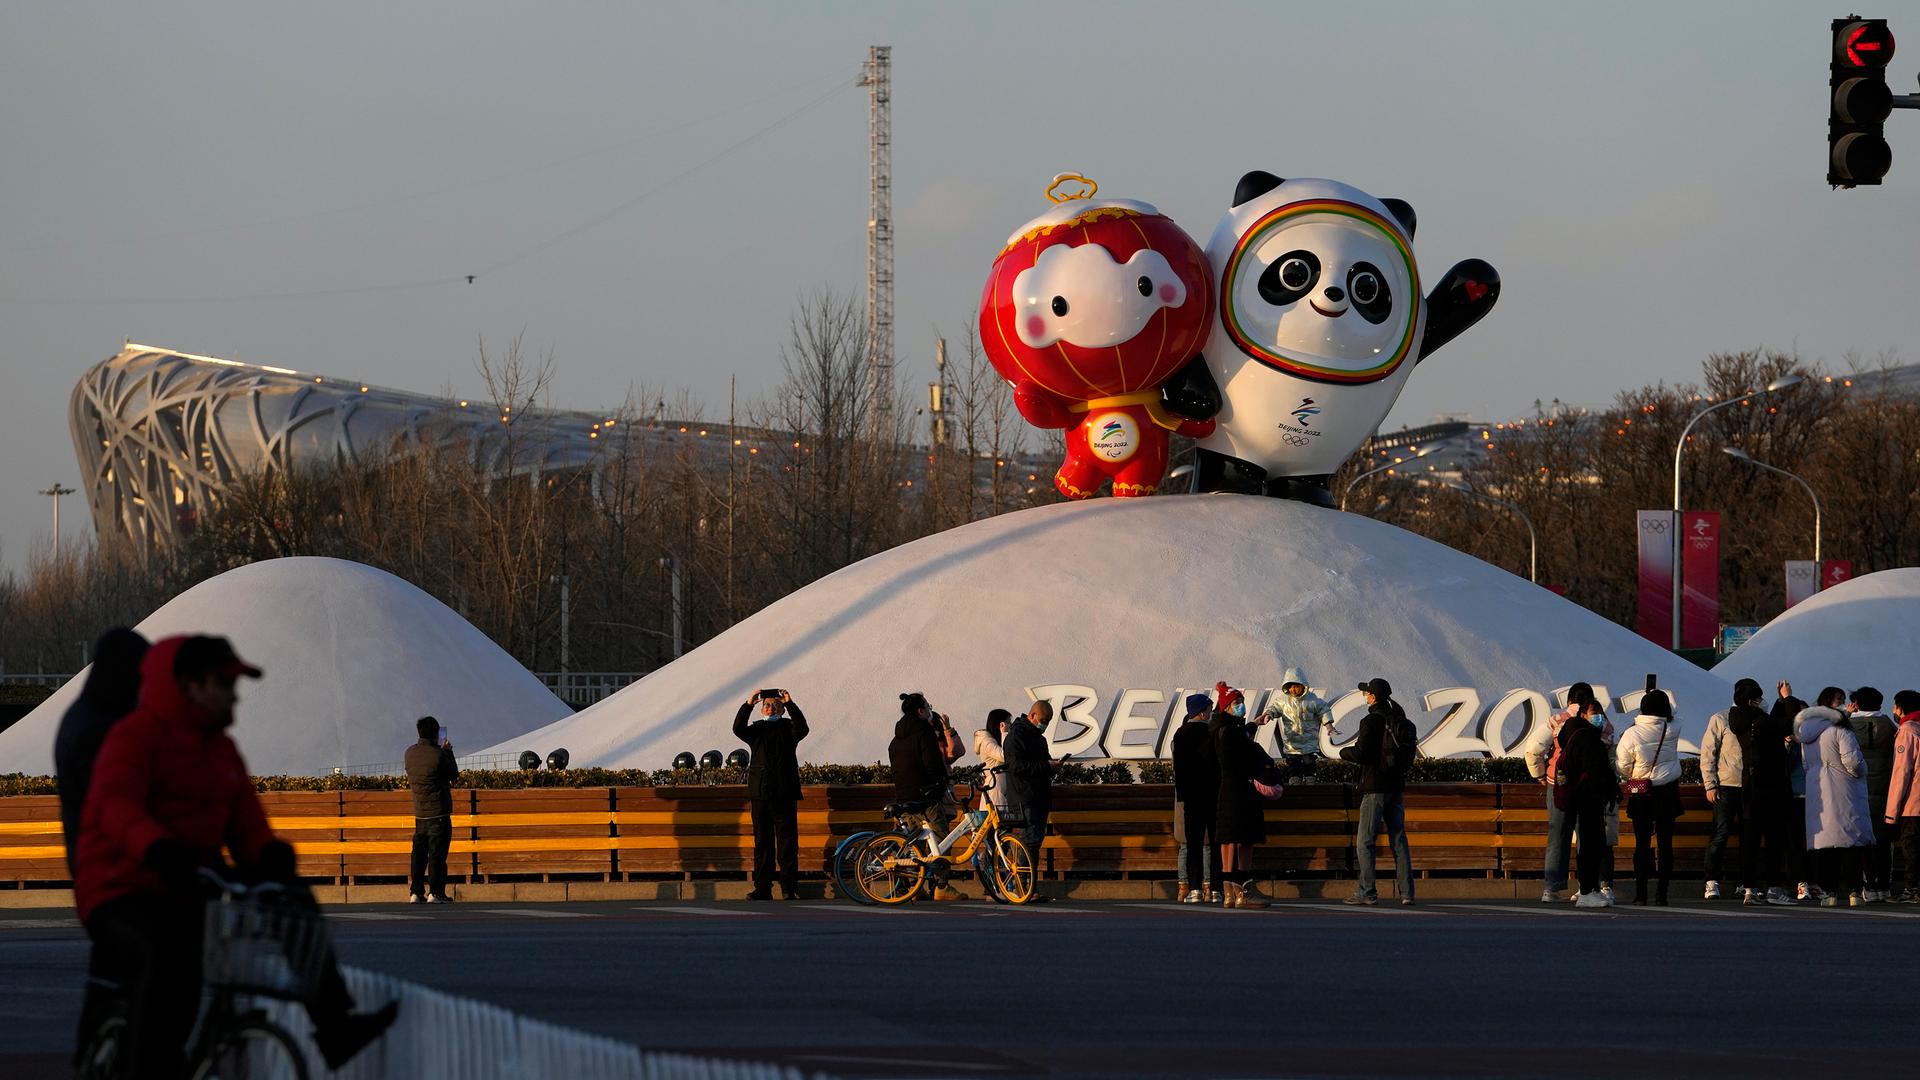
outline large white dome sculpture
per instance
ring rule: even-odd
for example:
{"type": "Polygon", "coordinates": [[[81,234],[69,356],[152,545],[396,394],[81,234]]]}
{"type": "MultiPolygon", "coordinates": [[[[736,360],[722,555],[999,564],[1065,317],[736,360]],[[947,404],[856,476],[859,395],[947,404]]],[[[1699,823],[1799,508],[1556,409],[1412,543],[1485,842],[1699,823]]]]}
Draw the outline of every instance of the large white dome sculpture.
{"type": "MultiPolygon", "coordinates": [[[[570,709],[493,641],[440,602],[397,576],[354,562],[321,558],[285,558],[249,564],[196,585],[160,608],[136,627],[151,640],[186,632],[227,636],[241,656],[265,670],[263,680],[241,680],[237,723],[231,731],[254,774],[324,774],[336,767],[398,762],[414,738],[414,722],[431,713],[449,726],[459,754],[550,723],[570,709]]],[[[84,682],[85,671],[0,736],[0,772],[52,773],[52,741],[62,715],[84,682]]]]}
{"type": "MultiPolygon", "coordinates": [[[[1515,689],[1548,693],[1578,679],[1606,685],[1616,697],[1641,688],[1649,671],[1678,696],[1685,734],[1698,734],[1708,713],[1730,697],[1730,686],[1628,631],[1506,571],[1390,525],[1298,503],[1228,494],[1057,504],[980,521],[874,556],[795,592],[646,679],[587,710],[494,750],[566,748],[579,765],[662,768],[679,752],[734,747],[729,724],[739,703],[757,687],[786,687],[807,713],[813,732],[800,751],[806,762],[855,763],[884,759],[903,690],[923,690],[968,738],[991,708],[1025,709],[1031,694],[1072,706],[1048,732],[1057,752],[1092,757],[1159,757],[1177,690],[1212,687],[1217,679],[1251,689],[1252,705],[1295,664],[1336,708],[1341,740],[1349,737],[1365,704],[1352,688],[1363,678],[1386,676],[1427,739],[1422,748],[1436,757],[1475,752],[1480,721],[1515,689]],[[1424,693],[1459,686],[1477,691],[1479,704],[1447,722],[1447,701],[1423,709],[1424,693]]],[[[1502,735],[1485,740],[1498,755],[1516,743],[1531,713],[1509,701],[1502,735]]]]}
{"type": "Polygon", "coordinates": [[[1713,670],[1729,682],[1745,677],[1756,679],[1771,697],[1779,680],[1791,681],[1795,695],[1809,701],[1825,686],[1838,685],[1850,692],[1865,685],[1880,689],[1890,709],[1892,695],[1900,689],[1920,689],[1920,568],[1901,568],[1874,573],[1840,583],[1780,614],[1713,670]]]}

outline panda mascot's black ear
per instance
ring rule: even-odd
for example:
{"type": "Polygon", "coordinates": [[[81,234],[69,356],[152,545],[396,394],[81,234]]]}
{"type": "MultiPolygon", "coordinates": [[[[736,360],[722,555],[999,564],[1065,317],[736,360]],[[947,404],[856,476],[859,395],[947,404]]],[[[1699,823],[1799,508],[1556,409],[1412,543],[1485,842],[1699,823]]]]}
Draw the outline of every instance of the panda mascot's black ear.
{"type": "Polygon", "coordinates": [[[1247,173],[1240,179],[1235,191],[1232,206],[1237,207],[1268,192],[1284,183],[1284,179],[1264,171],[1256,170],[1247,173]]]}
{"type": "Polygon", "coordinates": [[[1411,205],[1404,200],[1393,198],[1387,198],[1380,200],[1383,204],[1400,224],[1409,240],[1413,239],[1417,226],[1417,216],[1411,205]]]}

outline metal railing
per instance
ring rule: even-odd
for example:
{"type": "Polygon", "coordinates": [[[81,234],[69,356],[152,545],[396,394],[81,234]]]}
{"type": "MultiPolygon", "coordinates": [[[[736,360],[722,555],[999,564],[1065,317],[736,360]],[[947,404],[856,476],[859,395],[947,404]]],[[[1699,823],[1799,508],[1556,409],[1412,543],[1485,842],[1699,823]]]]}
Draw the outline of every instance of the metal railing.
{"type": "MultiPolygon", "coordinates": [[[[387,1001],[399,1001],[398,1019],[385,1035],[331,1075],[346,1080],[525,1080],[536,1077],[563,1077],[581,1080],[831,1080],[823,1075],[765,1062],[732,1061],[648,1052],[630,1044],[525,1017],[498,1006],[449,994],[362,968],[341,968],[355,1000],[367,1009],[387,1001]]],[[[290,1002],[264,1002],[276,1022],[298,1034],[310,1064],[321,1060],[311,1038],[311,1024],[303,1007],[290,1002]]]]}
{"type": "Polygon", "coordinates": [[[644,678],[649,672],[539,672],[534,674],[547,688],[566,701],[576,704],[593,704],[644,678]]]}

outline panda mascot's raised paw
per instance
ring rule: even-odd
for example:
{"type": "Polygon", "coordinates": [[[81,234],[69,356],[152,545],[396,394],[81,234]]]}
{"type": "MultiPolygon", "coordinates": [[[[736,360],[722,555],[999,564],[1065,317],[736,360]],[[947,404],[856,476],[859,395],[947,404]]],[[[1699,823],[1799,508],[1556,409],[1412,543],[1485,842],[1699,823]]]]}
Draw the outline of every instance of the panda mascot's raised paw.
{"type": "Polygon", "coordinates": [[[1492,266],[1475,258],[1454,265],[1425,296],[1412,245],[1417,219],[1410,205],[1398,199],[1380,199],[1335,180],[1282,178],[1257,170],[1243,176],[1205,251],[1218,288],[1215,325],[1202,355],[1162,386],[1163,396],[1188,416],[1213,416],[1215,431],[1199,443],[1195,490],[1262,494],[1331,506],[1330,476],[1381,424],[1417,363],[1484,317],[1498,299],[1501,280],[1492,266]]]}

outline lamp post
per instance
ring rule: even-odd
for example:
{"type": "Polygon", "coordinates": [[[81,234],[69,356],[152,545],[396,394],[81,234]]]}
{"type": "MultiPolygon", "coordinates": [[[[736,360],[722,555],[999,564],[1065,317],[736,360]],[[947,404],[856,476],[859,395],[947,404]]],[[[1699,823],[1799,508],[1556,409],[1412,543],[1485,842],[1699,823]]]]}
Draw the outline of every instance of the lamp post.
{"type": "Polygon", "coordinates": [[[1814,513],[1814,527],[1813,560],[1816,564],[1820,561],[1821,537],[1821,505],[1814,490],[1804,478],[1787,470],[1759,461],[1742,449],[1735,447],[1724,447],[1723,452],[1729,456],[1746,463],[1793,479],[1806,491],[1813,505],[1814,513]]]}
{"type": "Polygon", "coordinates": [[[54,555],[58,555],[61,537],[60,520],[60,500],[62,496],[75,493],[75,489],[63,486],[57,482],[48,488],[40,490],[38,494],[51,497],[53,501],[52,532],[53,547],[54,555]]]}
{"type": "Polygon", "coordinates": [[[1694,415],[1683,429],[1676,445],[1674,460],[1672,519],[1670,528],[1671,544],[1671,649],[1677,652],[1681,647],[1683,593],[1681,533],[1681,472],[1682,456],[1688,436],[1698,421],[1713,412],[1747,401],[1760,394],[1777,392],[1799,384],[1803,378],[1798,375],[1789,375],[1770,382],[1763,390],[1735,396],[1702,410],[1694,415]]]}
{"type": "Polygon", "coordinates": [[[1433,452],[1434,447],[1430,446],[1415,452],[1408,458],[1396,458],[1393,462],[1358,474],[1349,481],[1343,490],[1339,506],[1340,511],[1345,511],[1351,490],[1361,481],[1380,473],[1387,472],[1399,466],[1433,452]]]}
{"type": "Polygon", "coordinates": [[[1537,534],[1529,515],[1517,505],[1509,501],[1497,498],[1474,489],[1464,483],[1452,482],[1447,485],[1459,492],[1505,507],[1521,519],[1525,525],[1529,536],[1529,581],[1537,584],[1537,534]]]}

